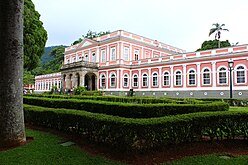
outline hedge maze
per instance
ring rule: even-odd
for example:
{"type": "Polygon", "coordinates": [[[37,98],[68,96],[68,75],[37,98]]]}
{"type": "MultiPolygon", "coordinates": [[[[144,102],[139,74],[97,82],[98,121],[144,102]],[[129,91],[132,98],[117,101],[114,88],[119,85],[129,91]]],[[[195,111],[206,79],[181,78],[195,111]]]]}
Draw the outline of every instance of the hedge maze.
{"type": "Polygon", "coordinates": [[[81,96],[76,97],[64,96],[33,95],[31,96],[24,96],[24,104],[25,122],[34,125],[56,129],[61,131],[75,134],[86,137],[89,140],[98,143],[104,143],[117,149],[123,151],[147,151],[152,149],[169,145],[178,144],[189,142],[200,141],[207,138],[211,140],[218,139],[225,139],[242,138],[247,139],[248,135],[248,112],[244,111],[228,111],[229,107],[228,103],[212,100],[176,99],[171,99],[165,98],[161,99],[151,98],[110,97],[104,96],[87,97],[81,96]]]}

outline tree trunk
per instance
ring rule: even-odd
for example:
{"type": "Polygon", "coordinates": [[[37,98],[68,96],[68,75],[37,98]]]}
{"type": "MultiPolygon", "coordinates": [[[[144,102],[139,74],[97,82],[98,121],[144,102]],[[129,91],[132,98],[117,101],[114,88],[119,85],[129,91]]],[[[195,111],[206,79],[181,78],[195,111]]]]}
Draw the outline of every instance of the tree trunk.
{"type": "Polygon", "coordinates": [[[23,0],[1,0],[0,5],[0,89],[0,147],[8,147],[18,145],[26,141],[24,124],[23,103],[23,63],[23,8],[24,4],[23,0]]]}

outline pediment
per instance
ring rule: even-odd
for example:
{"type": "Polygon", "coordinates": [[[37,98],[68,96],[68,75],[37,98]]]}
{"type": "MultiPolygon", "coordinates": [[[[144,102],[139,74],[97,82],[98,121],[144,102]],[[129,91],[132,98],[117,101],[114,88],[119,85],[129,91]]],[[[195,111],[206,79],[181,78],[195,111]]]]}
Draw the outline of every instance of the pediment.
{"type": "Polygon", "coordinates": [[[88,46],[96,43],[95,41],[89,39],[85,39],[79,44],[78,48],[79,46],[79,48],[88,46]]]}

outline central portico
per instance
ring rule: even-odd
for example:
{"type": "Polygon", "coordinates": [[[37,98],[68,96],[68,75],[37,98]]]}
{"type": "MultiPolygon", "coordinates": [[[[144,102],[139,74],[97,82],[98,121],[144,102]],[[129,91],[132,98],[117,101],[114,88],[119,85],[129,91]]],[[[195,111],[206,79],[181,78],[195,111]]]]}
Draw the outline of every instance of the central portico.
{"type": "Polygon", "coordinates": [[[76,88],[79,86],[83,86],[86,87],[87,90],[97,90],[98,72],[98,63],[88,62],[82,61],[81,61],[74,63],[64,64],[61,69],[61,74],[63,78],[62,81],[64,91],[65,89],[67,90],[71,89],[76,88]]]}

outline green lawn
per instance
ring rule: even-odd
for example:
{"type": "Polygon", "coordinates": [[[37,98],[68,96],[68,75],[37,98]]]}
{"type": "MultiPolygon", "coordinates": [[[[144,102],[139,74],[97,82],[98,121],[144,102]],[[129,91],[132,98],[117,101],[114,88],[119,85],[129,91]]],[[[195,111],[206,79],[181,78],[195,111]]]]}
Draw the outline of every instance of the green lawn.
{"type": "Polygon", "coordinates": [[[79,164],[86,165],[117,165],[122,163],[107,160],[101,157],[91,156],[84,152],[78,147],[74,145],[65,147],[59,144],[65,140],[49,133],[48,133],[27,129],[26,132],[27,136],[34,137],[34,140],[29,144],[6,151],[0,151],[0,165],[81,165],[79,164]]]}

